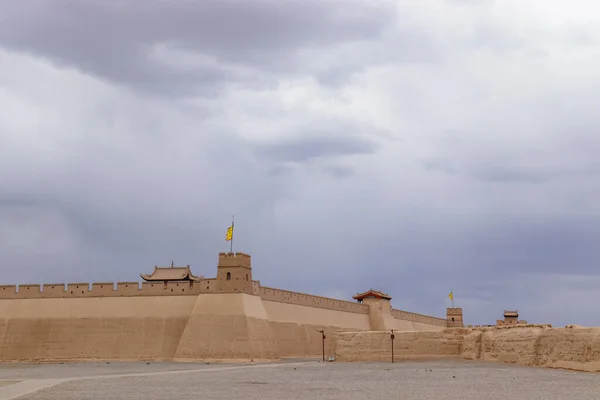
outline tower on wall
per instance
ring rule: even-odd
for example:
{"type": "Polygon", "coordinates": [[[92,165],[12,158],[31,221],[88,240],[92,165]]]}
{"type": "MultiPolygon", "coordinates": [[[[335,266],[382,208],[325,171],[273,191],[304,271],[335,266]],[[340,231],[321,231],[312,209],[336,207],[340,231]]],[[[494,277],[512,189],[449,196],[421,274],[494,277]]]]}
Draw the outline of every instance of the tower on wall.
{"type": "Polygon", "coordinates": [[[527,321],[521,320],[519,320],[519,315],[518,310],[504,310],[504,320],[497,320],[497,325],[508,325],[523,324],[527,324],[527,321]]]}
{"type": "Polygon", "coordinates": [[[220,253],[219,256],[217,270],[217,292],[224,293],[240,293],[253,294],[251,259],[250,255],[239,252],[237,253],[220,253]]]}
{"type": "Polygon", "coordinates": [[[447,308],[447,327],[464,327],[463,315],[463,311],[462,308],[447,308]]]}
{"type": "Polygon", "coordinates": [[[370,325],[372,330],[385,330],[393,328],[393,318],[391,312],[391,296],[380,291],[370,289],[369,291],[358,294],[352,297],[359,302],[358,303],[369,305],[369,317],[370,325]]]}
{"type": "Polygon", "coordinates": [[[239,253],[220,253],[218,258],[217,275],[215,288],[216,292],[198,296],[186,324],[173,359],[175,361],[234,359],[270,360],[279,358],[279,350],[266,309],[260,296],[254,295],[250,254],[239,253]]]}

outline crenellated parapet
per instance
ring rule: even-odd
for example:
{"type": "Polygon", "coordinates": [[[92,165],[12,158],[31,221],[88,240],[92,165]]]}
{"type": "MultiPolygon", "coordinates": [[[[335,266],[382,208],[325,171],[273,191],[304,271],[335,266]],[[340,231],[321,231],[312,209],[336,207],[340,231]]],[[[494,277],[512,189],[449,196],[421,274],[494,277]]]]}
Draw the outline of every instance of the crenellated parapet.
{"type": "Polygon", "coordinates": [[[284,290],[266,287],[260,287],[260,296],[263,300],[286,303],[305,306],[319,308],[362,314],[369,314],[369,306],[365,304],[313,295],[297,292],[288,291],[284,290]]]}
{"type": "Polygon", "coordinates": [[[108,297],[162,296],[187,295],[195,295],[207,293],[218,293],[216,279],[203,279],[197,282],[169,282],[165,284],[161,282],[119,282],[71,283],[9,285],[0,286],[0,299],[30,299],[63,298],[108,297]]]}
{"type": "Polygon", "coordinates": [[[425,324],[437,326],[441,326],[446,327],[447,323],[446,319],[415,313],[396,309],[392,309],[392,316],[397,319],[410,321],[413,322],[419,322],[425,324]]]}
{"type": "Polygon", "coordinates": [[[535,328],[552,328],[552,324],[530,324],[527,323],[523,324],[501,325],[502,326],[494,325],[467,325],[467,328],[474,329],[489,331],[508,329],[512,329],[535,328]]]}
{"type": "Polygon", "coordinates": [[[251,268],[251,256],[245,253],[239,252],[235,253],[219,253],[218,262],[218,267],[236,267],[251,268]]]}

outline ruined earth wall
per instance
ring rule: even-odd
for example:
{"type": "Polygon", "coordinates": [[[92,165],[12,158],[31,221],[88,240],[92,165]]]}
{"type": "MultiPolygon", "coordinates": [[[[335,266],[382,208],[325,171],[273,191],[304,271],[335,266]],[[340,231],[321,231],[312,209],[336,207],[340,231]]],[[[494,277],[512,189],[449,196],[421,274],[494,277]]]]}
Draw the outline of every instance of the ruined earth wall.
{"type": "MultiPolygon", "coordinates": [[[[442,331],[405,332],[394,332],[394,356],[395,360],[460,357],[462,342],[466,332],[459,329],[446,329],[442,331]]],[[[335,350],[335,356],[338,361],[391,361],[392,343],[390,332],[380,331],[369,332],[338,332],[335,350]]]]}
{"type": "MultiPolygon", "coordinates": [[[[450,328],[435,332],[396,332],[394,343],[396,359],[403,359],[456,356],[468,360],[478,360],[519,364],[519,365],[569,369],[581,371],[600,372],[600,328],[587,328],[579,327],[553,328],[549,325],[515,325],[508,326],[477,328],[450,328]]],[[[390,332],[338,332],[335,350],[336,358],[340,361],[386,361],[391,359],[391,343],[390,332]]]]}
{"type": "Polygon", "coordinates": [[[600,372],[600,328],[567,327],[563,328],[553,328],[549,325],[517,325],[474,329],[465,337],[462,354],[463,358],[512,363],[529,366],[536,366],[571,369],[575,370],[600,372]]]}

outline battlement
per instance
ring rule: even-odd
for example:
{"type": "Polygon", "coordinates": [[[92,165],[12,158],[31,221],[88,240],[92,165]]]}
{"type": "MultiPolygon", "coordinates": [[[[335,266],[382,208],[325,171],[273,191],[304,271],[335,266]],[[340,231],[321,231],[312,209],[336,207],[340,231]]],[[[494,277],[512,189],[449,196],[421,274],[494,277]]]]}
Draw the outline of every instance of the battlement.
{"type": "Polygon", "coordinates": [[[277,302],[313,307],[347,312],[361,314],[369,314],[369,306],[364,304],[348,301],[312,295],[303,293],[284,290],[266,287],[260,287],[260,296],[263,300],[277,302]]]}
{"type": "Polygon", "coordinates": [[[240,267],[251,268],[251,256],[245,253],[238,252],[236,253],[219,253],[218,262],[218,267],[240,267]]]}
{"type": "Polygon", "coordinates": [[[206,293],[217,293],[216,278],[191,282],[157,282],[115,282],[75,283],[34,284],[18,285],[0,285],[0,299],[27,299],[60,298],[107,297],[152,296],[195,295],[206,293]]]}
{"type": "Polygon", "coordinates": [[[418,322],[431,325],[442,326],[446,327],[447,323],[446,319],[430,316],[420,314],[401,310],[395,309],[391,309],[392,316],[396,319],[405,320],[414,322],[418,322]]]}
{"type": "Polygon", "coordinates": [[[467,328],[475,329],[488,330],[514,329],[531,328],[552,328],[552,324],[530,324],[527,323],[523,324],[500,325],[502,326],[495,325],[468,325],[467,328]]]}
{"type": "Polygon", "coordinates": [[[454,315],[454,316],[458,315],[462,316],[463,315],[463,311],[462,308],[447,308],[447,315],[454,315]]]}

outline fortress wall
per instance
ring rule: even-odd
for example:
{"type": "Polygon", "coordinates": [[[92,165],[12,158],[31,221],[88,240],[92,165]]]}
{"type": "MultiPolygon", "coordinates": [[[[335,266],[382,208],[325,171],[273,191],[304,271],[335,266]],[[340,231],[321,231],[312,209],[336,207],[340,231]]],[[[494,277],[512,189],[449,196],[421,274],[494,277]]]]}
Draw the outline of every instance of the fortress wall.
{"type": "MultiPolygon", "coordinates": [[[[261,287],[259,281],[252,281],[251,291],[260,296],[224,294],[217,292],[217,279],[204,279],[194,282],[110,282],[7,286],[0,286],[0,360],[150,359],[249,358],[262,358],[320,356],[322,343],[320,329],[327,334],[326,353],[331,356],[335,351],[338,331],[359,331],[373,329],[371,318],[375,310],[369,305],[271,288],[261,287]],[[221,306],[225,307],[225,312],[218,314],[221,306]],[[214,341],[221,336],[227,340],[214,341]]],[[[393,309],[393,319],[388,304],[385,313],[393,329],[411,331],[443,329],[436,323],[445,323],[445,320],[393,309]]]]}
{"type": "Polygon", "coordinates": [[[265,287],[260,287],[260,296],[263,300],[277,302],[308,306],[310,307],[327,309],[348,312],[350,313],[369,314],[369,306],[365,304],[360,304],[355,302],[347,301],[295,292],[265,287]]]}
{"type": "Polygon", "coordinates": [[[260,297],[242,293],[231,293],[227,294],[206,294],[198,296],[187,325],[184,331],[175,356],[174,360],[224,359],[261,360],[278,359],[280,355],[267,313],[260,297]]]}
{"type": "Polygon", "coordinates": [[[407,320],[392,318],[391,330],[392,328],[396,331],[418,331],[416,332],[425,331],[441,331],[447,328],[442,326],[436,325],[432,325],[424,323],[407,320]]]}
{"type": "Polygon", "coordinates": [[[152,317],[187,316],[195,301],[195,297],[187,296],[148,296],[125,298],[112,297],[80,298],[74,299],[66,298],[44,299],[22,299],[0,300],[0,318],[6,319],[23,318],[63,318],[70,317],[74,318],[113,317],[152,317]]]}
{"type": "Polygon", "coordinates": [[[324,326],[335,326],[341,328],[348,328],[360,330],[369,330],[369,318],[368,314],[360,314],[344,311],[340,311],[322,308],[311,307],[309,306],[271,301],[263,300],[264,305],[271,321],[278,322],[291,322],[306,325],[308,324],[324,326]]]}
{"type": "Polygon", "coordinates": [[[392,309],[391,312],[394,319],[394,329],[405,331],[429,331],[433,330],[438,331],[444,330],[447,326],[447,321],[446,319],[429,316],[396,309],[392,309]]]}
{"type": "Polygon", "coordinates": [[[369,306],[364,304],[266,287],[259,287],[261,297],[270,320],[272,330],[278,345],[280,356],[285,357],[313,357],[322,355],[322,337],[319,330],[324,330],[327,338],[325,342],[325,352],[329,355],[333,355],[338,330],[344,330],[349,331],[370,329],[369,314],[369,306]]]}
{"type": "Polygon", "coordinates": [[[39,360],[52,361],[61,360],[79,360],[112,359],[130,360],[145,359],[172,359],[197,297],[193,296],[148,296],[144,297],[101,297],[89,298],[15,299],[0,300],[0,361],[39,360]]]}
{"type": "Polygon", "coordinates": [[[188,284],[169,283],[165,289],[163,283],[145,283],[140,286],[138,282],[120,282],[116,284],[110,283],[82,284],[58,285],[46,286],[47,290],[41,293],[29,288],[26,298],[0,299],[0,360],[12,361],[25,360],[172,359],[226,358],[243,355],[257,359],[262,358],[320,356],[322,350],[321,329],[326,330],[326,354],[333,354],[337,330],[369,330],[369,314],[298,305],[283,302],[263,301],[260,297],[237,294],[204,294],[193,296],[170,296],[170,292],[181,294],[177,289],[188,289],[188,284]],[[218,337],[226,338],[216,343],[213,339],[218,337]],[[141,295],[140,292],[153,293],[158,295],[141,295]],[[95,297],[85,297],[93,292],[95,297]],[[43,293],[52,297],[42,298],[43,293]]]}
{"type": "Polygon", "coordinates": [[[369,314],[349,312],[274,301],[263,300],[264,307],[268,315],[273,333],[278,344],[279,352],[282,357],[297,357],[322,356],[322,337],[319,330],[324,330],[326,335],[326,354],[332,355],[337,330],[370,330],[369,314]]]}
{"type": "MultiPolygon", "coordinates": [[[[394,360],[422,359],[429,358],[460,357],[462,343],[465,333],[456,329],[446,329],[442,331],[412,332],[395,332],[394,347],[394,360]]],[[[369,331],[367,332],[338,332],[335,353],[336,360],[349,362],[356,361],[391,361],[391,352],[392,344],[390,332],[380,331],[369,331]]]]}

